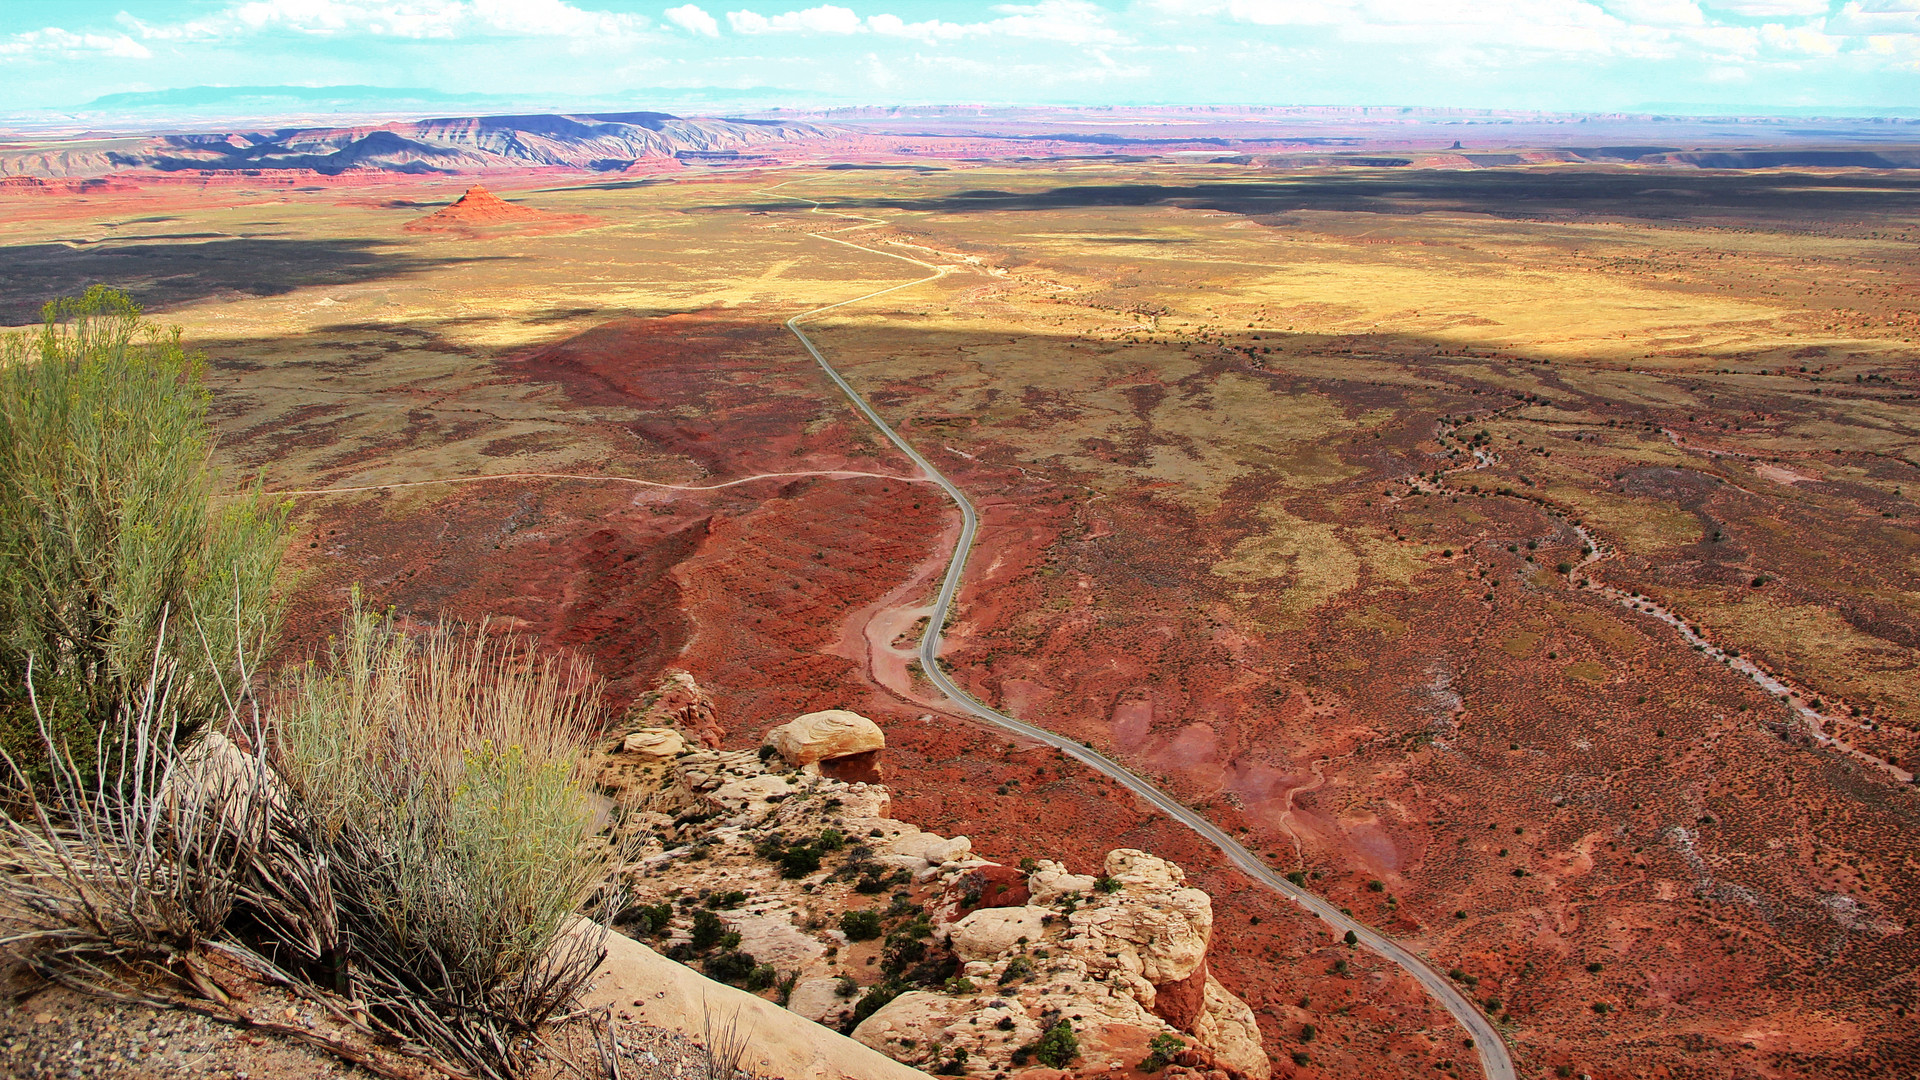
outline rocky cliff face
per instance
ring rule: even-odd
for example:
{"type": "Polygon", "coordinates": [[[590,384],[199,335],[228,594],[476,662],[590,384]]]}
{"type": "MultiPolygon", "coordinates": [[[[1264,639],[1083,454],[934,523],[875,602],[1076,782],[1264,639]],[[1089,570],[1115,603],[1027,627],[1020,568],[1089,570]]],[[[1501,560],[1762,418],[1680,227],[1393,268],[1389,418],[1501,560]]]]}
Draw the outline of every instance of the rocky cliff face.
{"type": "Polygon", "coordinates": [[[0,176],[75,177],[96,176],[127,169],[153,169],[162,171],[296,169],[331,174],[360,169],[410,173],[462,173],[533,167],[558,167],[602,171],[618,170],[644,159],[671,158],[679,154],[752,154],[792,141],[829,137],[835,130],[811,123],[683,118],[662,113],[465,117],[390,123],[375,127],[291,128],[268,132],[229,132],[102,139],[57,150],[37,149],[0,154],[0,176]]]}
{"type": "MultiPolygon", "coordinates": [[[[1057,862],[1031,857],[1015,868],[976,858],[966,837],[940,837],[889,816],[889,791],[879,784],[833,776],[835,761],[858,757],[870,776],[885,740],[877,726],[854,713],[814,713],[774,730],[759,750],[713,750],[672,726],[643,727],[610,742],[601,781],[616,803],[615,825],[641,847],[629,880],[637,902],[620,925],[672,957],[728,982],[767,994],[802,1016],[837,1029],[905,1064],[945,1075],[1061,1077],[1131,1069],[1158,1051],[1168,1076],[1269,1077],[1252,1011],[1207,971],[1213,905],[1205,892],[1187,886],[1181,869],[1142,850],[1111,851],[1099,875],[1075,874],[1057,862]]],[[[649,721],[667,713],[700,722],[697,687],[673,681],[675,710],[642,710],[649,721]]]]}

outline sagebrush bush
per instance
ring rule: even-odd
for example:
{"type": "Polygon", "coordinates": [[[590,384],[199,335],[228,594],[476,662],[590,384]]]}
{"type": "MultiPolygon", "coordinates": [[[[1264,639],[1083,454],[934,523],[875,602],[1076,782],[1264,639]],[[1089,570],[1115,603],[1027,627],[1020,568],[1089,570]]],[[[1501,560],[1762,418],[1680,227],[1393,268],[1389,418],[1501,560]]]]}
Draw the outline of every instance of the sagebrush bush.
{"type": "Polygon", "coordinates": [[[599,686],[583,663],[543,656],[522,642],[476,630],[441,629],[413,637],[361,609],[358,596],[327,657],[284,673],[260,699],[242,700],[185,746],[165,662],[119,720],[129,734],[87,768],[47,733],[43,775],[0,765],[0,921],[11,928],[0,949],[73,986],[139,998],[152,978],[225,1005],[207,970],[206,949],[275,981],[302,981],[391,1047],[415,1047],[473,1077],[510,1080],[526,1065],[530,1035],[570,1001],[603,956],[603,933],[581,914],[607,919],[618,905],[607,888],[616,854],[597,834],[586,785],[587,751],[600,733],[599,686]]]}
{"type": "Polygon", "coordinates": [[[272,590],[281,559],[287,507],[270,505],[258,489],[213,507],[219,479],[207,460],[213,444],[199,358],[183,352],[177,331],[165,332],[140,318],[140,308],[122,293],[96,286],[81,297],[48,304],[42,329],[0,338],[0,748],[20,761],[42,761],[40,722],[86,766],[101,735],[115,743],[114,718],[138,703],[159,662],[170,670],[168,717],[210,717],[240,684],[239,671],[270,649],[281,615],[272,590]],[[25,693],[28,664],[34,667],[39,719],[25,693]]]}
{"type": "Polygon", "coordinates": [[[416,638],[361,608],[358,594],[328,657],[286,674],[272,699],[273,759],[278,773],[313,822],[315,843],[328,855],[344,957],[356,991],[412,1036],[473,1063],[491,1063],[502,1076],[512,1072],[514,1033],[533,1029],[570,998],[600,959],[600,937],[569,932],[581,911],[609,879],[613,852],[599,836],[589,800],[590,750],[604,725],[599,686],[584,661],[543,656],[522,640],[489,636],[486,629],[438,629],[416,638]]]}

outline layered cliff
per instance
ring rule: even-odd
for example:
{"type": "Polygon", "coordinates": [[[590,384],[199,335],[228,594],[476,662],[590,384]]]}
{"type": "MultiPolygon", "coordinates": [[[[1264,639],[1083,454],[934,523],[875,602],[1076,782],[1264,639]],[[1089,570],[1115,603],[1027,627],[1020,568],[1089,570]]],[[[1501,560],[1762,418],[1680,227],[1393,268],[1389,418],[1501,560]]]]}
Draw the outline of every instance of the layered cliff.
{"type": "Polygon", "coordinates": [[[109,138],[0,152],[0,175],[57,178],[98,176],[129,169],[238,171],[301,170],[325,174],[364,170],[410,173],[466,173],[535,167],[559,167],[597,171],[620,170],[645,159],[761,153],[786,143],[829,137],[836,129],[803,122],[684,118],[654,111],[600,114],[461,117],[389,123],[377,126],[290,128],[270,131],[218,132],[109,138]]]}

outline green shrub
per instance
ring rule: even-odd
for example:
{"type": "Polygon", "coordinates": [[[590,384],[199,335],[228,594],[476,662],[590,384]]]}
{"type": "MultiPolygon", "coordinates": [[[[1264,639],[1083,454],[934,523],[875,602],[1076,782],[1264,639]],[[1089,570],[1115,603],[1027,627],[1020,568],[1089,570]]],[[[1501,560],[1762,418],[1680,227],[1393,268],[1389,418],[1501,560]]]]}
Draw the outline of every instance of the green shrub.
{"type": "Polygon", "coordinates": [[[843,1028],[843,1032],[849,1033],[867,1018],[893,1000],[908,988],[903,984],[890,981],[871,988],[856,1004],[843,1028]]]}
{"type": "Polygon", "coordinates": [[[1149,1045],[1149,1056],[1140,1063],[1139,1067],[1142,1071],[1150,1073],[1158,1071],[1173,1063],[1178,1054],[1185,1049],[1185,1041],[1178,1036],[1171,1033],[1163,1032],[1153,1037],[1149,1045]]]}
{"type": "Polygon", "coordinates": [[[13,769],[0,776],[0,797],[53,809],[22,818],[0,814],[0,923],[23,931],[0,940],[0,949],[51,975],[118,994],[200,993],[220,1007],[226,1000],[206,968],[239,966],[346,1015],[399,1054],[443,1062],[440,1072],[496,1080],[524,1075],[537,1029],[572,999],[604,955],[602,934],[578,917],[607,918],[609,869],[624,853],[597,835],[585,786],[600,716],[597,685],[582,665],[553,661],[480,632],[440,631],[416,641],[363,612],[356,597],[344,632],[325,659],[287,673],[270,692],[242,700],[193,745],[177,745],[171,673],[120,716],[129,733],[94,772],[82,771],[57,743],[46,747],[50,777],[37,784],[13,769]],[[58,940],[58,949],[18,950],[36,937],[58,940]]]}
{"type": "Polygon", "coordinates": [[[691,944],[696,951],[704,952],[720,944],[727,932],[724,924],[716,914],[709,910],[701,909],[694,912],[691,934],[691,944]]]}
{"type": "Polygon", "coordinates": [[[840,918],[840,928],[849,941],[864,941],[878,938],[882,931],[881,921],[878,914],[870,909],[844,911],[840,918]]]}
{"type": "Polygon", "coordinates": [[[672,904],[664,902],[652,905],[636,905],[623,912],[619,921],[622,928],[633,934],[643,936],[658,936],[667,932],[671,926],[673,915],[672,904]]]}
{"type": "MultiPolygon", "coordinates": [[[[720,952],[705,961],[704,968],[707,975],[715,980],[735,985],[743,985],[749,982],[759,966],[754,956],[736,949],[720,952]]],[[[771,986],[774,977],[769,966],[769,976],[765,985],[771,986]]]]}
{"type": "Polygon", "coordinates": [[[931,926],[923,919],[896,929],[888,934],[883,945],[881,963],[883,971],[890,975],[897,976],[905,972],[907,968],[925,957],[927,952],[926,938],[931,932],[931,926]]]}
{"type": "Polygon", "coordinates": [[[797,879],[817,871],[820,866],[820,853],[814,846],[802,844],[787,848],[780,857],[781,877],[787,879],[797,879]]]}
{"type": "Polygon", "coordinates": [[[199,358],[182,351],[177,331],[166,332],[140,319],[140,309],[121,293],[96,286],[81,297],[47,305],[42,329],[0,338],[0,748],[20,761],[45,757],[26,678],[57,745],[68,747],[83,767],[91,761],[99,733],[116,743],[115,712],[135,702],[157,668],[167,679],[181,722],[191,724],[217,714],[273,645],[282,610],[272,591],[283,551],[286,505],[271,505],[258,489],[214,507],[218,478],[207,461],[213,445],[199,358]]]}
{"type": "Polygon", "coordinates": [[[1029,1048],[1034,1058],[1050,1068],[1063,1069],[1079,1056],[1079,1045],[1077,1037],[1068,1021],[1062,1020],[1049,1029],[1034,1043],[1029,1048]]]}

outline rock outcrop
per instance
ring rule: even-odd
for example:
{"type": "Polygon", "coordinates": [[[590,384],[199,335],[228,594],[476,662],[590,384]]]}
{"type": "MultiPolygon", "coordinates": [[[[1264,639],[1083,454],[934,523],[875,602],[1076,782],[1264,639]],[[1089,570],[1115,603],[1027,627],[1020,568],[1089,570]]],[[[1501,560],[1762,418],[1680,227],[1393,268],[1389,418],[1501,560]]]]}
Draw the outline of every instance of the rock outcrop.
{"type": "Polygon", "coordinates": [[[878,725],[865,717],[847,710],[826,710],[803,715],[768,732],[763,742],[788,762],[797,766],[813,765],[822,761],[878,751],[885,746],[884,735],[878,725]]]}
{"type": "Polygon", "coordinates": [[[707,1037],[707,1023],[723,1026],[731,1022],[750,1037],[744,1065],[755,1074],[797,1080],[838,1080],[847,1076],[877,1080],[925,1080],[923,1075],[834,1032],[828,1031],[764,999],[715,982],[661,956],[644,945],[619,934],[609,934],[606,941],[607,954],[581,998],[581,1008],[605,1007],[644,1023],[677,1031],[695,1038],[707,1037]]]}
{"type": "MultiPolygon", "coordinates": [[[[977,1031],[1009,998],[1023,1000],[1044,1017],[1051,1008],[1080,1019],[1093,1034],[1082,1038],[1082,1056],[1126,1055],[1141,1030],[1151,1035],[1170,1028],[1190,1035],[1220,1063],[1241,1074],[1264,1079],[1271,1073],[1251,1010],[1205,970],[1212,925],[1211,900],[1203,891],[1187,887],[1181,868],[1142,851],[1120,848],[1106,856],[1104,878],[1068,874],[1056,863],[1040,864],[1029,878],[1030,897],[1025,906],[975,909],[946,928],[949,946],[970,982],[992,982],[1001,996],[933,1004],[922,999],[897,998],[854,1031],[854,1038],[922,1066],[931,1058],[913,1056],[913,1048],[994,1039],[977,1031]]],[[[969,1045],[969,1057],[991,1051],[969,1045]]]]}
{"type": "Polygon", "coordinates": [[[687,671],[668,669],[654,689],[639,698],[629,710],[624,728],[629,731],[647,728],[674,728],[699,745],[712,749],[720,748],[723,734],[710,698],[687,671]]]}
{"type": "Polygon", "coordinates": [[[941,837],[890,817],[887,789],[822,773],[841,755],[876,755],[885,744],[879,728],[855,713],[810,713],[775,729],[758,752],[696,748],[667,725],[640,727],[609,743],[603,777],[641,851],[629,880],[639,904],[623,925],[673,958],[783,1001],[796,1016],[851,1032],[855,1040],[909,1066],[945,1074],[989,1077],[1038,1068],[1035,1043],[1063,1024],[1078,1041],[1066,1075],[1088,1076],[1137,1067],[1155,1036],[1178,1035],[1189,1047],[1166,1075],[1266,1080],[1270,1073],[1251,1011],[1206,970],[1212,903],[1176,866],[1144,852],[1122,848],[1107,855],[1100,876],[1073,873],[1056,861],[1028,862],[1026,870],[981,860],[966,837],[941,837]]]}

